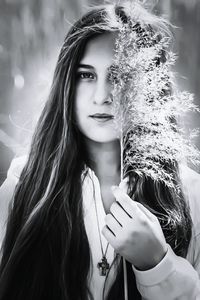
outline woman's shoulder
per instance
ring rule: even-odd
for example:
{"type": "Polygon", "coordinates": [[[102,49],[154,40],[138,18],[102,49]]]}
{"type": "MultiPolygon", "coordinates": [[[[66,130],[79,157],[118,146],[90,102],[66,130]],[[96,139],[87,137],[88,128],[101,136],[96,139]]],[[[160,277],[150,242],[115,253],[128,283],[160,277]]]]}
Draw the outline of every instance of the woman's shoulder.
{"type": "Polygon", "coordinates": [[[22,155],[24,156],[17,157],[13,159],[8,170],[6,179],[0,187],[0,247],[5,233],[8,211],[9,204],[13,196],[16,185],[17,184],[22,170],[26,162],[28,157],[27,155],[22,155]]]}
{"type": "Polygon", "coordinates": [[[200,179],[200,174],[195,171],[186,165],[184,164],[180,164],[179,167],[181,179],[184,181],[182,182],[186,184],[189,183],[199,183],[200,179]]]}
{"type": "Polygon", "coordinates": [[[180,165],[180,176],[184,192],[190,208],[190,211],[196,233],[194,234],[199,234],[200,232],[200,181],[200,174],[185,165],[180,165]]]}
{"type": "Polygon", "coordinates": [[[199,200],[199,206],[200,204],[200,193],[199,195],[200,187],[200,174],[185,165],[180,165],[179,168],[180,172],[180,176],[183,188],[183,189],[186,193],[194,198],[199,200]]]}
{"type": "Polygon", "coordinates": [[[24,167],[27,161],[28,157],[28,155],[21,155],[23,156],[16,157],[13,159],[8,170],[7,175],[7,179],[10,179],[15,181],[16,182],[17,182],[24,167]]]}

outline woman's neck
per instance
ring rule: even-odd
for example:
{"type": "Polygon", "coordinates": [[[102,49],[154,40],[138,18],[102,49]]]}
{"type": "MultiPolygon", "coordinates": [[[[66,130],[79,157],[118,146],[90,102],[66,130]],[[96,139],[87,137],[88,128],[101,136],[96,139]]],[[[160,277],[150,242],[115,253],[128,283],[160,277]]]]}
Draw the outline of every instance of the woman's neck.
{"type": "Polygon", "coordinates": [[[94,171],[100,182],[100,184],[118,184],[120,179],[120,142],[117,140],[107,143],[99,143],[89,140],[86,141],[86,146],[89,158],[89,166],[94,171]]]}

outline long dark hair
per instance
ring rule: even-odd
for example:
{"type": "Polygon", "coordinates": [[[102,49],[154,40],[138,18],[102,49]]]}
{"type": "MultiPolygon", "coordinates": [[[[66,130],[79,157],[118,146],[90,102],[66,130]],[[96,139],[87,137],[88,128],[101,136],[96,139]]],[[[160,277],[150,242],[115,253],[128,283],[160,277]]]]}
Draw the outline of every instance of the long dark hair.
{"type": "MultiPolygon", "coordinates": [[[[40,118],[34,135],[28,160],[19,179],[11,205],[3,247],[0,269],[0,300],[17,300],[21,299],[54,300],[85,300],[92,297],[88,285],[88,279],[91,259],[89,245],[84,225],[82,198],[82,183],[87,154],[83,146],[82,138],[75,124],[73,107],[76,78],[76,70],[87,41],[93,36],[108,31],[117,30],[111,21],[111,7],[114,18],[119,17],[124,22],[128,21],[123,7],[109,5],[93,9],[74,25],[66,37],[57,62],[50,95],[40,118]]],[[[166,239],[178,255],[186,256],[191,234],[191,219],[182,193],[177,201],[172,191],[161,184],[157,184],[146,178],[138,178],[133,173],[134,181],[129,195],[134,195],[136,201],[143,199],[144,203],[158,215],[165,216],[162,226],[166,239]]],[[[123,299],[123,285],[122,266],[119,264],[119,270],[115,281],[106,299],[123,299]]],[[[129,297],[136,299],[141,298],[137,290],[134,276],[130,264],[128,264],[129,297]]],[[[178,183],[178,169],[171,165],[174,169],[175,179],[178,183]]]]}

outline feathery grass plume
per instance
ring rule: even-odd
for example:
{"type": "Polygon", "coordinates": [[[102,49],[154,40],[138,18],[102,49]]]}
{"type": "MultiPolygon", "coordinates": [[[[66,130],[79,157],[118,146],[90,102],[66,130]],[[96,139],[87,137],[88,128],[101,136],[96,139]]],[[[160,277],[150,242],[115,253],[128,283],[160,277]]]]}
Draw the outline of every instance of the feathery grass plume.
{"type": "MultiPolygon", "coordinates": [[[[198,150],[192,143],[192,135],[186,138],[183,128],[179,126],[178,121],[179,117],[190,111],[199,111],[193,102],[193,95],[187,92],[180,92],[174,82],[174,75],[171,69],[175,62],[176,58],[174,54],[168,50],[171,36],[168,33],[166,22],[159,29],[155,21],[153,26],[143,22],[142,13],[137,9],[138,1],[131,1],[129,8],[129,18],[127,24],[123,24],[118,18],[118,23],[119,33],[116,42],[114,65],[112,72],[114,105],[113,106],[113,112],[115,116],[116,126],[120,129],[121,135],[123,174],[125,177],[130,168],[139,175],[144,175],[151,178],[156,181],[162,181],[168,186],[178,191],[178,187],[174,183],[174,173],[166,166],[181,162],[188,162],[197,165],[200,161],[200,154],[198,150]]],[[[157,24],[162,23],[161,20],[157,24]]]]}

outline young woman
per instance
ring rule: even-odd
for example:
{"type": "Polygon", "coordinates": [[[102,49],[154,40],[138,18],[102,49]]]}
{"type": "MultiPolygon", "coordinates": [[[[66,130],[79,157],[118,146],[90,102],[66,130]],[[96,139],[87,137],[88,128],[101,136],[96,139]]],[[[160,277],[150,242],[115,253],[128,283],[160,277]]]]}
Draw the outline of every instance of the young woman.
{"type": "MultiPolygon", "coordinates": [[[[113,27],[114,21],[117,17],[125,24],[128,20],[126,9],[121,6],[107,5],[92,10],[74,25],[66,38],[60,54],[56,68],[50,95],[37,126],[28,158],[15,159],[9,170],[7,180],[1,188],[1,206],[9,202],[13,194],[2,251],[0,270],[0,300],[19,300],[26,299],[49,300],[124,299],[124,272],[122,262],[122,257],[126,259],[126,271],[129,299],[142,299],[163,300],[188,299],[192,300],[200,298],[200,284],[199,280],[200,266],[200,224],[198,219],[199,203],[198,187],[200,182],[199,175],[185,167],[170,166],[174,171],[175,180],[182,182],[182,189],[177,200],[174,190],[145,176],[139,177],[134,172],[130,172],[129,176],[120,186],[120,151],[119,134],[114,125],[112,112],[113,100],[111,92],[112,88],[110,73],[113,64],[115,44],[118,28],[113,27]],[[160,215],[165,217],[164,221],[158,219],[160,215]]],[[[148,23],[153,19],[145,12],[144,19],[148,23]]]]}

